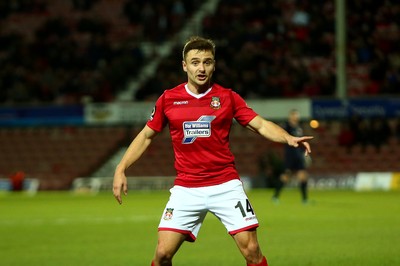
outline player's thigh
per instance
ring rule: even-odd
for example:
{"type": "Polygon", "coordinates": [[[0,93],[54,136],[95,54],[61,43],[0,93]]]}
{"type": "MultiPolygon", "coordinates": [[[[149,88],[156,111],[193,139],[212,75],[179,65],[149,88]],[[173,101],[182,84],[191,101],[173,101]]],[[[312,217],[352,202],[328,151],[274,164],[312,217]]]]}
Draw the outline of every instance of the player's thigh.
{"type": "Polygon", "coordinates": [[[191,189],[178,186],[174,186],[171,190],[171,196],[165,207],[164,211],[159,224],[159,231],[173,231],[187,235],[194,241],[196,238],[207,212],[203,195],[197,191],[199,189],[191,189]]]}
{"type": "Polygon", "coordinates": [[[288,183],[292,174],[291,170],[286,170],[282,175],[281,173],[280,178],[281,182],[286,183],[288,183]]]}
{"type": "Polygon", "coordinates": [[[222,185],[218,194],[215,194],[209,202],[209,209],[224,225],[229,233],[232,235],[250,228],[256,228],[258,225],[258,221],[254,210],[247,195],[244,190],[241,181],[237,180],[233,180],[222,185]]]}
{"type": "Polygon", "coordinates": [[[167,231],[159,231],[158,234],[158,241],[156,251],[156,256],[159,257],[168,256],[172,257],[178,250],[187,237],[185,234],[177,233],[179,232],[167,231]]]}

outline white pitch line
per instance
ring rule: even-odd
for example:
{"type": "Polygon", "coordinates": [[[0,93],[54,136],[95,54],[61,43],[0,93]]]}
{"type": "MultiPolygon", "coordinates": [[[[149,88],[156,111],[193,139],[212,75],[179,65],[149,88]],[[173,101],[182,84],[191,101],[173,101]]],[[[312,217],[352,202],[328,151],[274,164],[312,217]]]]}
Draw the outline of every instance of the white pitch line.
{"type": "Polygon", "coordinates": [[[159,216],[137,215],[138,216],[124,217],[75,217],[57,217],[45,219],[43,218],[35,218],[27,220],[9,219],[0,219],[0,226],[30,226],[53,225],[59,225],[82,224],[96,224],[113,223],[117,224],[129,222],[136,223],[146,222],[151,221],[155,221],[159,220],[159,216]]]}

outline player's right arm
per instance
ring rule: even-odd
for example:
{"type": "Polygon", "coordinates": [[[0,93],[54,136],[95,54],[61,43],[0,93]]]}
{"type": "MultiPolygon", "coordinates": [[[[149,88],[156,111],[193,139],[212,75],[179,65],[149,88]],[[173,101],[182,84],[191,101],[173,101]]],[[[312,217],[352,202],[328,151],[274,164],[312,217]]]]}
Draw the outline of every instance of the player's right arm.
{"type": "Polygon", "coordinates": [[[134,139],[131,143],[115,170],[113,184],[113,192],[114,196],[119,203],[122,204],[121,192],[127,195],[128,190],[127,179],[125,173],[126,169],[127,169],[139,159],[148,147],[153,139],[158,133],[146,125],[141,131],[134,139]]]}

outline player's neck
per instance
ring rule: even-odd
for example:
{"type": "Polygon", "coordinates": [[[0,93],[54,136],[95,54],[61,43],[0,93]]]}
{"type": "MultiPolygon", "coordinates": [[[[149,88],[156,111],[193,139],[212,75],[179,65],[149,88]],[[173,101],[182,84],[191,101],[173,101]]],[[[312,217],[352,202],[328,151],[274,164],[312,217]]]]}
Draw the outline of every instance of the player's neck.
{"type": "Polygon", "coordinates": [[[201,85],[196,85],[188,83],[187,84],[188,89],[192,92],[192,93],[197,95],[205,93],[210,87],[210,84],[206,84],[199,86],[201,85]]]}

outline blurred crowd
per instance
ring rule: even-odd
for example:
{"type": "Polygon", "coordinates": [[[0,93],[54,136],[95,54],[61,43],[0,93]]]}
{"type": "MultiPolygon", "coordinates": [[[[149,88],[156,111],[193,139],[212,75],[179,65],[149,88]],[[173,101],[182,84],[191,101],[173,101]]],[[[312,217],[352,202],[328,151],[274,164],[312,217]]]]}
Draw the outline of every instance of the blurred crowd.
{"type": "Polygon", "coordinates": [[[373,147],[376,152],[380,152],[381,147],[389,144],[389,140],[392,138],[400,142],[400,119],[395,120],[391,119],[392,124],[389,123],[389,120],[379,117],[368,119],[355,115],[354,115],[347,121],[343,121],[337,138],[339,146],[345,147],[348,152],[351,152],[355,146],[360,146],[362,153],[366,151],[368,147],[373,147]]]}
{"type": "MultiPolygon", "coordinates": [[[[65,104],[81,103],[86,101],[103,102],[113,101],[118,92],[125,89],[127,83],[137,75],[140,69],[148,60],[153,60],[142,49],[141,42],[161,43],[169,39],[182,28],[203,2],[198,0],[163,0],[155,1],[133,0],[11,0],[0,2],[0,104],[50,103],[65,104]]],[[[217,70],[215,74],[215,81],[232,88],[247,99],[256,98],[335,96],[335,13],[334,0],[324,1],[289,0],[271,1],[258,1],[220,0],[215,14],[205,17],[202,21],[202,35],[214,39],[217,44],[217,70]]],[[[349,85],[348,91],[350,96],[363,95],[400,94],[400,53],[399,49],[400,3],[394,0],[377,1],[371,0],[347,1],[347,66],[349,85]]],[[[168,58],[162,61],[154,76],[141,85],[131,99],[136,100],[150,100],[160,95],[163,90],[185,81],[181,66],[181,44],[179,44],[168,58]]]]}
{"type": "MultiPolygon", "coordinates": [[[[277,1],[257,1],[221,0],[215,14],[206,17],[203,21],[203,31],[206,36],[215,40],[217,44],[217,69],[214,80],[234,89],[246,98],[268,98],[330,96],[335,95],[335,59],[335,12],[334,1],[297,1],[293,0],[277,1]]],[[[396,94],[400,93],[400,52],[399,48],[400,4],[393,0],[382,1],[364,0],[347,1],[347,48],[348,94],[352,96],[365,95],[396,94]]],[[[147,82],[136,96],[138,100],[160,94],[160,90],[170,87],[182,80],[184,76],[180,73],[180,46],[159,68],[155,77],[147,82]]]]}
{"type": "Polygon", "coordinates": [[[164,0],[153,2],[141,0],[110,1],[106,0],[12,0],[0,2],[0,104],[48,103],[65,104],[74,104],[88,101],[101,102],[112,102],[118,92],[125,89],[128,81],[135,77],[146,59],[140,43],[145,42],[161,42],[166,40],[182,27],[191,14],[196,1],[186,0],[164,0]]]}

